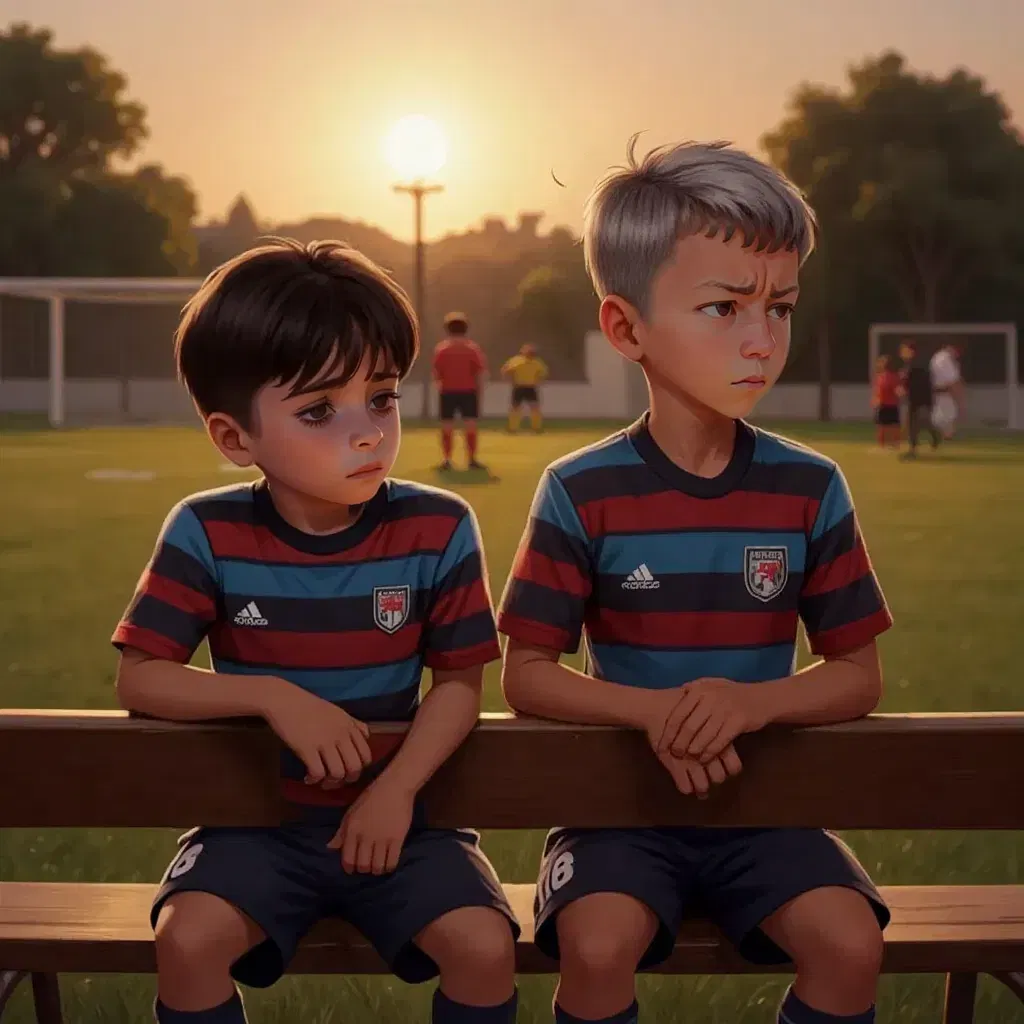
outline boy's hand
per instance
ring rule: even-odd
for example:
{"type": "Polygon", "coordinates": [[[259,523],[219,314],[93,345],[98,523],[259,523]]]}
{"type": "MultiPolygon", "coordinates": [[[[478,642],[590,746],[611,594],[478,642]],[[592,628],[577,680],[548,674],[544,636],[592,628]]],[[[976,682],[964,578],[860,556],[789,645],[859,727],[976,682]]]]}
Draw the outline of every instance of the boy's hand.
{"type": "Polygon", "coordinates": [[[677,757],[695,758],[706,764],[723,753],[740,734],[759,730],[768,723],[756,684],[744,684],[717,678],[702,678],[686,684],[681,697],[668,716],[663,733],[657,745],[657,750],[670,752],[677,757]]]}
{"type": "Polygon", "coordinates": [[[311,785],[322,783],[329,789],[356,781],[364,768],[373,762],[368,740],[369,731],[366,724],[353,718],[339,707],[293,685],[289,685],[277,695],[266,711],[265,717],[272,729],[295,753],[305,765],[307,772],[304,782],[311,785]]]}
{"type": "Polygon", "coordinates": [[[711,784],[722,784],[728,777],[738,775],[742,768],[742,764],[734,748],[730,743],[719,757],[714,757],[705,763],[690,757],[677,758],[669,751],[656,751],[657,758],[668,771],[680,792],[686,795],[696,795],[699,800],[707,797],[711,784]]]}
{"type": "Polygon", "coordinates": [[[380,875],[394,871],[398,863],[402,847],[411,825],[415,795],[406,789],[389,784],[383,774],[361,794],[347,811],[336,834],[328,844],[328,848],[341,851],[342,867],[347,872],[370,873],[380,875]]]}

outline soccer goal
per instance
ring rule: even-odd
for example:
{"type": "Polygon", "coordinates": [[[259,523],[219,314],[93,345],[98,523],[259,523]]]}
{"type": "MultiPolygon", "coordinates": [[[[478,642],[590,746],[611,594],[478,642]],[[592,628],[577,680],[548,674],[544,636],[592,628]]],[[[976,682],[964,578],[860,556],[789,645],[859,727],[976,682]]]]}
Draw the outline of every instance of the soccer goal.
{"type": "Polygon", "coordinates": [[[968,396],[968,414],[971,420],[989,425],[1002,425],[1011,430],[1024,429],[1021,417],[1021,389],[1019,379],[1017,326],[1013,323],[952,323],[930,324],[906,323],[876,323],[869,326],[868,365],[869,381],[873,379],[877,360],[882,353],[897,356],[900,341],[913,340],[928,357],[942,344],[955,343],[963,350],[963,377],[968,396]]]}
{"type": "MultiPolygon", "coordinates": [[[[67,412],[67,348],[69,304],[86,307],[118,305],[122,307],[162,305],[171,307],[175,314],[202,284],[199,278],[0,278],[0,303],[6,298],[35,300],[46,304],[46,343],[43,364],[12,380],[12,369],[0,362],[0,379],[10,387],[28,388],[40,375],[46,382],[48,419],[51,426],[60,427],[65,423],[67,412]]],[[[122,408],[127,405],[128,374],[106,366],[102,375],[109,378],[121,377],[122,408]]],[[[91,328],[93,348],[99,351],[105,330],[102,318],[93,316],[91,328]]],[[[0,338],[1,350],[9,355],[17,351],[22,338],[0,338]]],[[[160,339],[159,349],[165,354],[170,351],[170,336],[160,339]]],[[[85,361],[103,362],[90,352],[84,354],[85,361]]],[[[87,366],[84,373],[73,376],[92,377],[87,366]]],[[[0,332],[5,321],[0,315],[0,332]]],[[[117,406],[116,397],[111,404],[117,406]]]]}

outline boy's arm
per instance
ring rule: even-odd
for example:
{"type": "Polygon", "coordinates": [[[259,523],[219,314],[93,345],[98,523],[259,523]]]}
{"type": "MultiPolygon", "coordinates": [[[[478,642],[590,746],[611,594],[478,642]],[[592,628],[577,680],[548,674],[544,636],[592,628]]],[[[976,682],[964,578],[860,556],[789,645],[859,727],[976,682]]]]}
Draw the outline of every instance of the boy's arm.
{"type": "Polygon", "coordinates": [[[378,781],[378,785],[393,786],[408,794],[416,793],[461,744],[478,720],[481,704],[483,667],[500,656],[482,543],[476,518],[471,509],[467,509],[454,531],[438,564],[425,633],[425,663],[432,671],[432,685],[418,709],[408,735],[378,781]]]}
{"type": "Polygon", "coordinates": [[[345,712],[279,677],[217,673],[187,664],[215,621],[221,604],[215,564],[206,534],[194,510],[183,502],[167,516],[153,555],[111,640],[122,653],[116,676],[116,692],[122,708],[154,717],[182,721],[251,716],[264,718],[306,765],[308,782],[354,780],[371,759],[364,725],[350,718],[345,712]]]}
{"type": "Polygon", "coordinates": [[[584,724],[623,726],[650,732],[661,727],[670,709],[679,699],[679,690],[647,690],[598,679],[559,662],[560,651],[527,644],[510,637],[505,654],[502,676],[502,689],[507,702],[514,710],[546,719],[584,724]]]}

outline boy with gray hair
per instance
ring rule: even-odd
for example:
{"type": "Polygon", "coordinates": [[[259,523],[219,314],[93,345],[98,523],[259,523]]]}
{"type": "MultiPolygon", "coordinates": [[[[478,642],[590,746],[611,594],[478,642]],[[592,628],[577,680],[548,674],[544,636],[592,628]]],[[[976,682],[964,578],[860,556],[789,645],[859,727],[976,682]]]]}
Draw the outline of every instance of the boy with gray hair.
{"type": "MultiPolygon", "coordinates": [[[[510,706],[537,717],[640,728],[681,792],[701,796],[742,769],[733,740],[770,724],[813,725],[858,718],[874,709],[883,690],[876,638],[892,621],[869,559],[845,479],[834,461],[745,421],[785,366],[800,267],[815,245],[816,219],[797,189],[776,170],[724,143],[688,143],[656,150],[605,177],[588,200],[585,221],[585,260],[601,301],[600,324],[611,345],[646,373],[651,407],[633,426],[553,463],[543,474],[500,608],[498,628],[508,636],[502,684],[510,706]],[[796,673],[796,636],[801,620],[819,662],[796,673]],[[585,644],[585,673],[558,662],[585,644]]],[[[851,850],[821,829],[708,828],[556,829],[546,839],[535,905],[537,945],[561,964],[554,1011],[557,1023],[638,1021],[634,974],[667,958],[685,915],[710,916],[749,961],[796,965],[796,978],[779,1011],[784,1024],[871,1024],[888,910],[851,850]]]]}

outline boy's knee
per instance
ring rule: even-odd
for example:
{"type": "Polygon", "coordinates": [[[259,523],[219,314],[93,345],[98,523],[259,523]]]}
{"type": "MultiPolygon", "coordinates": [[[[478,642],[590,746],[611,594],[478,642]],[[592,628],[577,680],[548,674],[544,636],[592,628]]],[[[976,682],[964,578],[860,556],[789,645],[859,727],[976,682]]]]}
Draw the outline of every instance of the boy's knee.
{"type": "Polygon", "coordinates": [[[262,931],[239,910],[221,898],[208,893],[185,892],[171,896],[161,908],[155,928],[155,947],[158,966],[161,970],[185,970],[206,973],[228,971],[235,960],[264,937],[262,931]]]}
{"type": "Polygon", "coordinates": [[[815,948],[807,954],[822,973],[828,973],[858,981],[866,981],[876,978],[880,974],[884,955],[884,941],[882,932],[875,921],[855,927],[839,928],[823,936],[815,948]]]}
{"type": "Polygon", "coordinates": [[[656,934],[657,920],[653,912],[632,898],[619,894],[595,894],[568,906],[558,915],[557,926],[562,974],[584,972],[591,975],[634,974],[641,958],[656,934]]]}
{"type": "Polygon", "coordinates": [[[490,976],[515,972],[515,945],[509,921],[501,912],[489,907],[465,907],[447,913],[427,926],[416,939],[417,944],[437,965],[442,974],[456,972],[490,976]]]}

